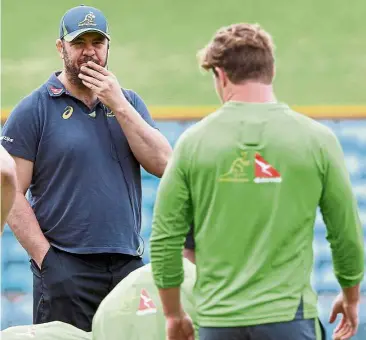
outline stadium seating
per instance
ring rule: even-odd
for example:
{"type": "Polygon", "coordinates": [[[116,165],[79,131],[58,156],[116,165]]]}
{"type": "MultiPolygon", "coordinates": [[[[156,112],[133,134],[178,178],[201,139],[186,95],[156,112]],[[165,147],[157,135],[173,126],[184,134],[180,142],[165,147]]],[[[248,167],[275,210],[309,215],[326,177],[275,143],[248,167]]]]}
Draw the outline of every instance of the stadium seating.
{"type": "MultiPolygon", "coordinates": [[[[1,261],[3,278],[2,285],[2,293],[6,295],[12,292],[18,292],[24,294],[18,301],[12,302],[2,295],[2,308],[7,312],[3,314],[2,329],[7,325],[31,323],[31,312],[32,275],[29,266],[29,260],[26,253],[19,244],[7,226],[2,237],[1,261]]],[[[366,120],[358,121],[322,121],[325,125],[329,126],[337,135],[342,145],[354,190],[359,205],[361,219],[366,236],[366,120]]],[[[327,294],[333,295],[340,290],[334,275],[330,249],[326,237],[326,230],[320,214],[318,213],[315,223],[314,253],[315,259],[312,280],[314,287],[320,295],[320,299],[326,299],[327,294]]],[[[141,235],[144,240],[145,246],[144,261],[149,262],[149,239],[151,231],[151,219],[159,180],[142,169],[143,190],[141,235]]],[[[190,121],[180,122],[158,122],[158,127],[170,142],[174,146],[180,134],[194,122],[190,121]]],[[[321,307],[321,314],[329,311],[330,306],[324,307],[324,303],[320,303],[321,307]]],[[[366,279],[361,287],[366,295],[366,279]]],[[[366,322],[366,315],[361,315],[361,321],[366,322]]]]}
{"type": "Polygon", "coordinates": [[[5,269],[3,273],[2,280],[2,288],[3,292],[7,293],[8,292],[12,293],[16,292],[23,293],[31,293],[33,285],[32,278],[28,262],[19,263],[17,262],[10,262],[5,265],[5,269]]]}
{"type": "Polygon", "coordinates": [[[20,244],[13,235],[13,234],[9,232],[5,232],[7,233],[4,233],[2,241],[5,246],[1,248],[1,254],[3,263],[14,262],[27,262],[28,258],[27,254],[24,250],[20,244]]]}
{"type": "Polygon", "coordinates": [[[1,297],[1,308],[2,312],[1,317],[1,330],[12,326],[32,324],[32,313],[33,309],[32,302],[32,294],[22,294],[11,300],[4,296],[1,297]]]}

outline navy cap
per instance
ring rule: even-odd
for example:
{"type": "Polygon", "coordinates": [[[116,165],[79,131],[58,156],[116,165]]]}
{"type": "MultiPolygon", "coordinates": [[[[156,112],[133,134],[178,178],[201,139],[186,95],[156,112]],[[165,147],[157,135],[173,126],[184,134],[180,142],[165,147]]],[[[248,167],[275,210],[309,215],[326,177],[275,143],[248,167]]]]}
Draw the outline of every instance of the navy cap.
{"type": "Polygon", "coordinates": [[[99,10],[93,7],[81,5],[68,10],[61,19],[60,28],[60,39],[70,42],[82,34],[89,32],[96,32],[101,34],[110,40],[107,21],[103,13],[99,10]]]}

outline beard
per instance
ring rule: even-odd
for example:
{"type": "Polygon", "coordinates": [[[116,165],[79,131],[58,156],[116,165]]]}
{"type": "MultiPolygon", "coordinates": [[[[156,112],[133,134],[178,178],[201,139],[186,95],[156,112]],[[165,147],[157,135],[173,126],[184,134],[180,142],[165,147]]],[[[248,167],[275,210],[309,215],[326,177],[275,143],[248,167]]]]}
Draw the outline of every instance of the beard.
{"type": "Polygon", "coordinates": [[[86,88],[86,87],[82,82],[82,80],[77,76],[82,72],[80,71],[81,65],[85,64],[89,61],[93,61],[95,63],[104,67],[106,66],[108,57],[103,65],[99,60],[98,60],[92,57],[87,57],[89,56],[84,57],[81,59],[76,63],[72,61],[69,55],[64,48],[63,58],[64,56],[64,67],[66,76],[70,83],[79,88],[86,88]]]}

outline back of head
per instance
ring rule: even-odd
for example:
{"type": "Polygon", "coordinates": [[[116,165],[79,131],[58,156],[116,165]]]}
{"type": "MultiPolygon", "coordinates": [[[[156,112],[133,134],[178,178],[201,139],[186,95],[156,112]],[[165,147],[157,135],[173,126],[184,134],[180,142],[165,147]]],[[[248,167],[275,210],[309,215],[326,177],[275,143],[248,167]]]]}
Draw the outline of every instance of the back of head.
{"type": "Polygon", "coordinates": [[[230,81],[235,84],[240,84],[249,81],[255,81],[267,84],[271,84],[274,76],[274,46],[271,36],[258,25],[254,24],[239,23],[224,27],[218,30],[213,38],[205,48],[199,52],[200,66],[207,71],[212,69],[215,73],[215,68],[218,67],[225,71],[230,81]]]}

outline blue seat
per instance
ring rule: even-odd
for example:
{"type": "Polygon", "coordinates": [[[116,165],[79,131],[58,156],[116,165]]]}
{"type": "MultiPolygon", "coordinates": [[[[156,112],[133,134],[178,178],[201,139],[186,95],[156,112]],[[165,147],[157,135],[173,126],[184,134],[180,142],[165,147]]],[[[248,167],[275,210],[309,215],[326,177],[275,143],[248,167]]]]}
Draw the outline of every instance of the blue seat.
{"type": "Polygon", "coordinates": [[[143,197],[142,204],[142,209],[147,211],[148,210],[152,212],[154,208],[155,203],[155,199],[150,197],[149,198],[145,197],[144,199],[143,197]]]}
{"type": "Polygon", "coordinates": [[[157,125],[160,131],[167,139],[173,148],[177,140],[181,134],[184,130],[184,126],[178,121],[161,121],[157,123],[157,125]]]}
{"type": "Polygon", "coordinates": [[[194,125],[198,122],[200,121],[198,120],[188,120],[186,121],[182,121],[181,124],[183,131],[181,132],[183,132],[194,125]]]}
{"type": "Polygon", "coordinates": [[[159,182],[160,181],[151,178],[142,182],[142,198],[144,205],[148,206],[153,207],[155,203],[156,195],[159,182]]]}
{"type": "Polygon", "coordinates": [[[11,326],[11,317],[13,313],[12,308],[13,307],[11,302],[3,295],[1,295],[1,322],[0,329],[2,330],[7,328],[11,326]]]}
{"type": "Polygon", "coordinates": [[[12,230],[10,228],[8,224],[5,224],[4,228],[3,235],[5,235],[9,233],[12,234],[12,230]]]}
{"type": "Polygon", "coordinates": [[[1,254],[5,265],[10,262],[28,262],[29,258],[28,254],[27,253],[12,233],[7,233],[2,236],[2,239],[1,254]]]}
{"type": "Polygon", "coordinates": [[[337,131],[337,135],[340,140],[346,142],[352,143],[356,143],[360,145],[366,145],[366,138],[365,134],[366,124],[364,120],[358,120],[354,121],[350,120],[346,120],[341,122],[339,130],[337,131]]]}
{"type": "Polygon", "coordinates": [[[360,206],[359,209],[360,219],[362,224],[365,230],[366,226],[366,206],[360,206]]]}
{"type": "Polygon", "coordinates": [[[313,245],[314,257],[316,261],[322,261],[326,260],[331,261],[331,252],[330,247],[328,242],[323,235],[319,234],[315,234],[315,239],[314,237],[313,245]]]}
{"type": "Polygon", "coordinates": [[[149,236],[151,231],[152,225],[152,208],[151,210],[150,206],[143,206],[142,212],[141,227],[141,235],[142,237],[147,236],[149,236]]]}
{"type": "Polygon", "coordinates": [[[149,264],[150,262],[150,254],[144,253],[142,257],[142,258],[144,264],[149,264]]]}
{"type": "MultiPolygon", "coordinates": [[[[360,287],[361,287],[361,291],[365,296],[366,294],[366,266],[365,268],[365,273],[363,281],[362,280],[360,287]]],[[[366,316],[366,309],[365,311],[365,318],[366,316]]]]}
{"type": "Polygon", "coordinates": [[[364,161],[363,157],[353,149],[354,150],[347,151],[345,147],[344,149],[345,153],[345,160],[347,168],[350,174],[351,179],[353,182],[362,179],[362,172],[364,172],[364,161]]]}
{"type": "Polygon", "coordinates": [[[31,271],[28,263],[9,263],[5,270],[2,280],[2,290],[5,292],[18,292],[31,293],[33,288],[33,280],[31,271]]]}
{"type": "Polygon", "coordinates": [[[311,274],[310,280],[312,288],[315,290],[316,290],[316,269],[314,268],[311,274]]]}
{"type": "Polygon", "coordinates": [[[27,325],[32,324],[33,318],[33,303],[31,294],[25,294],[27,295],[21,296],[12,302],[10,307],[11,315],[9,315],[8,320],[10,326],[27,325]]]}
{"type": "Polygon", "coordinates": [[[315,228],[315,232],[320,231],[322,231],[322,233],[325,229],[325,225],[321,214],[319,210],[319,208],[316,215],[316,216],[314,228],[315,228]]]}
{"type": "Polygon", "coordinates": [[[143,262],[146,264],[150,263],[150,244],[148,239],[145,239],[145,250],[143,256],[143,262]]]}
{"type": "Polygon", "coordinates": [[[315,268],[314,275],[314,286],[315,288],[318,292],[335,293],[339,292],[340,288],[340,287],[335,277],[333,270],[332,263],[329,261],[325,261],[320,263],[318,267],[315,268]]]}
{"type": "Polygon", "coordinates": [[[141,166],[140,168],[141,172],[141,176],[142,182],[147,181],[145,180],[150,180],[159,182],[160,179],[154,175],[153,175],[148,172],[141,166]]]}
{"type": "Polygon", "coordinates": [[[141,176],[142,180],[150,178],[150,176],[153,176],[149,173],[141,166],[141,176]]]}
{"type": "Polygon", "coordinates": [[[329,317],[329,313],[331,309],[335,297],[332,295],[324,295],[320,294],[318,300],[318,308],[319,316],[321,319],[329,317]]]}
{"type": "Polygon", "coordinates": [[[340,125],[338,121],[330,120],[322,120],[321,123],[331,129],[334,133],[338,134],[340,129],[340,125]]]}

